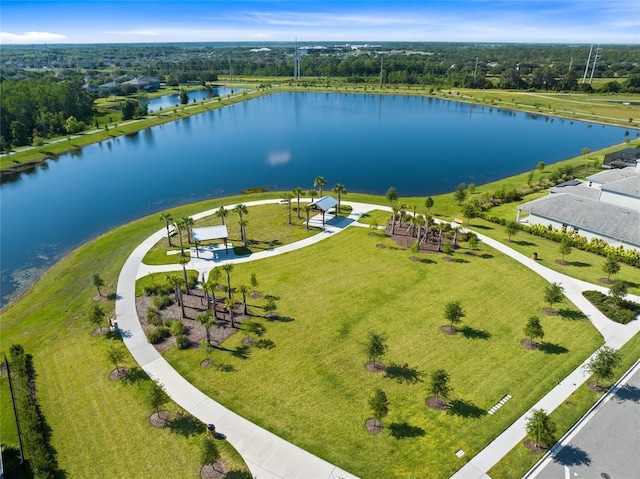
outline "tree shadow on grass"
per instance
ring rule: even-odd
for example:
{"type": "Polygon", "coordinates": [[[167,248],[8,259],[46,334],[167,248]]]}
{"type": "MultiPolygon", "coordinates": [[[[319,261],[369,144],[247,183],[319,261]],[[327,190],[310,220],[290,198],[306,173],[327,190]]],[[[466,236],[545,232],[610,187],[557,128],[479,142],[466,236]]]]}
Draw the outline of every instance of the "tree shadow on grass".
{"type": "Polygon", "coordinates": [[[237,347],[233,350],[231,350],[231,355],[237,358],[245,360],[249,358],[250,354],[250,348],[247,346],[242,345],[244,346],[239,346],[237,347]]]}
{"type": "Polygon", "coordinates": [[[580,262],[576,261],[577,262],[571,262],[570,265],[572,266],[581,268],[593,266],[589,263],[580,262]]]}
{"type": "Polygon", "coordinates": [[[490,254],[486,253],[483,254],[478,256],[481,258],[484,259],[492,259],[494,256],[490,254]]]}
{"type": "Polygon", "coordinates": [[[493,227],[474,223],[473,228],[475,228],[483,230],[490,230],[494,229],[493,227]]]}
{"type": "Polygon", "coordinates": [[[136,366],[129,369],[129,373],[121,380],[128,384],[133,385],[141,382],[150,379],[146,372],[141,368],[136,366]]]}
{"type": "Polygon", "coordinates": [[[403,365],[393,363],[385,367],[385,378],[393,379],[400,383],[405,383],[414,384],[422,381],[423,373],[419,371],[414,367],[409,367],[407,363],[403,365]]]}
{"type": "Polygon", "coordinates": [[[237,370],[236,369],[233,365],[229,364],[221,363],[217,363],[213,365],[215,369],[222,372],[234,372],[237,370]]]}
{"type": "Polygon", "coordinates": [[[176,417],[169,422],[169,430],[184,437],[190,437],[203,432],[203,423],[191,415],[180,412],[176,416],[176,417]]]}
{"type": "Polygon", "coordinates": [[[469,263],[469,261],[465,259],[459,258],[456,258],[452,259],[452,262],[459,263],[469,263]]]}
{"type": "Polygon", "coordinates": [[[464,327],[457,330],[462,333],[465,338],[470,339],[480,339],[485,340],[490,339],[492,335],[488,331],[480,330],[468,326],[464,326],[464,327]]]}
{"type": "Polygon", "coordinates": [[[615,394],[616,400],[620,401],[631,401],[635,403],[640,403],[640,388],[629,384],[626,384],[618,389],[615,394]]]}
{"type": "Polygon", "coordinates": [[[293,322],[295,318],[290,317],[277,315],[272,317],[266,318],[271,322],[280,322],[284,323],[293,322]]]}
{"type": "Polygon", "coordinates": [[[425,258],[424,259],[420,259],[419,262],[425,264],[436,264],[437,262],[433,260],[425,258]]]}
{"type": "Polygon", "coordinates": [[[401,423],[392,423],[389,427],[392,437],[399,439],[407,438],[420,437],[425,436],[426,432],[425,430],[419,427],[411,425],[405,422],[401,423]]]}
{"type": "Polygon", "coordinates": [[[562,449],[556,456],[554,460],[555,462],[565,466],[573,466],[590,465],[592,461],[588,453],[577,447],[572,445],[565,445],[562,449]]]}
{"type": "Polygon", "coordinates": [[[562,308],[564,309],[558,309],[557,311],[558,315],[562,317],[564,319],[572,320],[574,321],[583,320],[587,319],[585,315],[581,312],[567,309],[562,308]]]}
{"type": "Polygon", "coordinates": [[[538,349],[546,354],[563,354],[569,352],[569,350],[563,346],[546,342],[542,342],[544,343],[539,344],[538,349]]]}
{"type": "Polygon", "coordinates": [[[449,414],[466,418],[472,418],[477,419],[487,414],[487,412],[469,401],[462,399],[454,399],[449,402],[447,410],[447,414],[449,414]]]}
{"type": "Polygon", "coordinates": [[[536,246],[536,243],[534,243],[527,241],[519,240],[521,241],[511,241],[515,244],[521,246],[536,246]]]}

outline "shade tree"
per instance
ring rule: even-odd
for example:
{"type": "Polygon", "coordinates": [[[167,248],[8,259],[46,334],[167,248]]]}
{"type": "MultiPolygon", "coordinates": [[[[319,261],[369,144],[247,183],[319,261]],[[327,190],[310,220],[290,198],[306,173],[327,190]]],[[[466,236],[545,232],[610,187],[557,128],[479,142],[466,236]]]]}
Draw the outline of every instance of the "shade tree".
{"type": "Polygon", "coordinates": [[[615,369],[621,364],[621,357],[618,350],[606,345],[598,350],[592,357],[585,366],[585,371],[596,376],[595,386],[598,387],[600,378],[601,379],[608,381],[614,377],[615,369]]]}
{"type": "Polygon", "coordinates": [[[455,331],[455,325],[461,323],[462,318],[466,315],[459,301],[450,301],[445,304],[444,312],[444,316],[446,320],[450,322],[450,328],[455,331]]]}
{"type": "Polygon", "coordinates": [[[200,465],[204,467],[205,466],[212,465],[218,461],[221,456],[217,446],[213,435],[205,433],[201,439],[200,448],[200,465]]]}
{"type": "Polygon", "coordinates": [[[560,253],[562,257],[562,261],[564,261],[566,256],[570,255],[572,251],[572,248],[571,243],[569,238],[565,237],[566,238],[563,238],[561,242],[558,250],[560,253]]]}
{"type": "Polygon", "coordinates": [[[544,298],[545,302],[549,304],[549,308],[552,309],[554,304],[564,301],[564,289],[559,283],[555,283],[550,284],[545,287],[544,298]]]}
{"type": "Polygon", "coordinates": [[[368,402],[372,416],[376,422],[375,426],[379,428],[383,426],[381,421],[388,415],[389,409],[389,402],[386,394],[383,389],[377,388],[374,392],[374,394],[369,398],[368,402]]]}
{"type": "Polygon", "coordinates": [[[528,320],[523,329],[524,335],[529,339],[531,346],[536,345],[535,339],[542,339],[544,336],[544,331],[539,318],[536,316],[531,316],[528,320]]]}
{"type": "Polygon", "coordinates": [[[555,441],[556,426],[544,409],[534,409],[527,419],[526,426],[526,431],[533,439],[536,446],[550,447],[555,441]]]}
{"type": "Polygon", "coordinates": [[[602,267],[603,272],[607,273],[607,280],[609,281],[612,274],[616,274],[620,271],[621,267],[618,258],[613,255],[609,255],[606,260],[602,267]]]}
{"type": "Polygon", "coordinates": [[[450,386],[450,378],[447,372],[443,369],[438,369],[433,371],[430,377],[429,388],[429,392],[435,396],[437,403],[441,404],[446,403],[446,401],[449,397],[452,390],[450,386]]]}
{"type": "Polygon", "coordinates": [[[506,232],[508,236],[508,240],[510,243],[512,236],[516,235],[520,229],[520,226],[517,221],[509,221],[505,226],[505,232],[506,232]]]}
{"type": "Polygon", "coordinates": [[[152,412],[158,414],[161,410],[169,401],[169,397],[163,384],[156,380],[152,380],[147,382],[145,390],[145,402],[146,404],[152,412]]]}
{"type": "Polygon", "coordinates": [[[88,314],[87,318],[91,324],[95,325],[97,328],[101,327],[102,322],[107,316],[105,312],[101,307],[101,306],[97,304],[93,304],[88,314]]]}
{"type": "MultiPolygon", "coordinates": [[[[364,346],[364,351],[370,361],[373,361],[373,369],[379,369],[378,365],[378,361],[385,355],[388,350],[387,338],[384,334],[371,331],[368,334],[367,340],[364,346]]],[[[384,365],[380,365],[381,368],[384,368],[384,365]]]]}
{"type": "Polygon", "coordinates": [[[98,273],[94,273],[92,277],[92,282],[93,284],[96,288],[98,292],[99,296],[103,296],[101,289],[105,284],[104,280],[102,279],[98,273]]]}

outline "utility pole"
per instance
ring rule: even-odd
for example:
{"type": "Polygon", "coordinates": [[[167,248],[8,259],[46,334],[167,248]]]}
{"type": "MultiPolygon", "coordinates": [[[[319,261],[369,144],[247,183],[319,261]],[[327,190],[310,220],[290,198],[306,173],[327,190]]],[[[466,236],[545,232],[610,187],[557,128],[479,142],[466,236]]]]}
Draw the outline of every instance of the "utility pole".
{"type": "Polygon", "coordinates": [[[595,54],[593,61],[592,69],[589,83],[591,84],[593,80],[595,69],[597,65],[600,58],[600,52],[603,50],[598,46],[597,46],[595,54]]]}
{"type": "Polygon", "coordinates": [[[585,69],[582,82],[583,84],[585,83],[591,59],[592,52],[593,48],[593,45],[591,45],[588,58],[585,69]]]}

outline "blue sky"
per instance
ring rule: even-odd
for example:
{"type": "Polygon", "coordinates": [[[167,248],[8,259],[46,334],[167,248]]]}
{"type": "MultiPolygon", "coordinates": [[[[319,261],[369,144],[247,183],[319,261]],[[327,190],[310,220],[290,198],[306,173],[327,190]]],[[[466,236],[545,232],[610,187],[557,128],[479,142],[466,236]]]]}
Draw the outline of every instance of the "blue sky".
{"type": "Polygon", "coordinates": [[[298,40],[302,42],[325,41],[337,42],[422,41],[561,43],[613,43],[640,44],[640,0],[499,0],[331,1],[307,1],[187,0],[183,1],[155,0],[86,0],[58,1],[0,0],[0,44],[162,42],[243,41],[261,43],[298,40]]]}

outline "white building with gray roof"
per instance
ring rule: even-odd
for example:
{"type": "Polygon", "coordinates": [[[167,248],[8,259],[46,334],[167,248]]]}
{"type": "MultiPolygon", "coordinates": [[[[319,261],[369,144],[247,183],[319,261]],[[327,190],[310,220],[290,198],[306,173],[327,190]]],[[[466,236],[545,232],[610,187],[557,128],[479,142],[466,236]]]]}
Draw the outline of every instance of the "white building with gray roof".
{"type": "Polygon", "coordinates": [[[522,205],[518,209],[517,222],[530,225],[538,224],[559,229],[564,228],[569,232],[576,232],[588,239],[599,238],[614,246],[622,246],[640,251],[640,164],[634,168],[627,168],[602,172],[587,178],[588,182],[577,184],[573,183],[552,188],[549,195],[522,205]],[[523,215],[525,211],[529,216],[523,215]]]}

